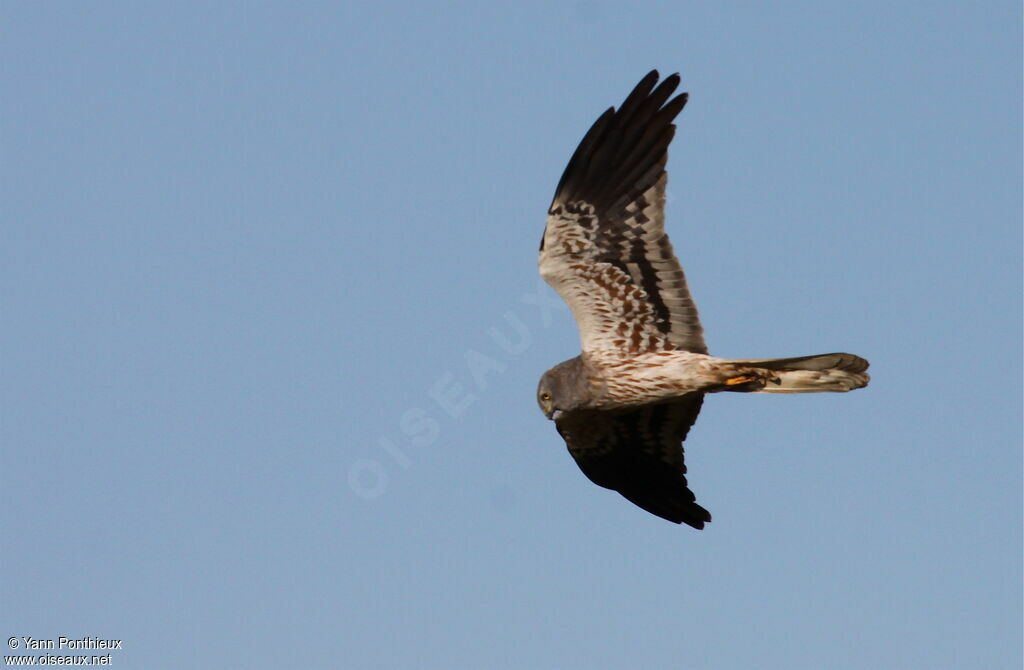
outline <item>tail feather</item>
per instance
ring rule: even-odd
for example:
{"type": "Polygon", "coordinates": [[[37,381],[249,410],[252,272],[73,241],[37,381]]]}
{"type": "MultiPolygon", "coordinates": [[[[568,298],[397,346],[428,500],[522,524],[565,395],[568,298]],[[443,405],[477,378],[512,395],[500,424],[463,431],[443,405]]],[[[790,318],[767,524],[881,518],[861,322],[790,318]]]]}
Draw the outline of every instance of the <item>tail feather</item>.
{"type": "Polygon", "coordinates": [[[870,379],[866,371],[869,366],[868,361],[860,357],[846,353],[832,353],[820,355],[775,359],[738,360],[733,362],[739,366],[767,372],[764,387],[749,389],[755,392],[768,393],[791,393],[844,392],[865,387],[870,379]]]}

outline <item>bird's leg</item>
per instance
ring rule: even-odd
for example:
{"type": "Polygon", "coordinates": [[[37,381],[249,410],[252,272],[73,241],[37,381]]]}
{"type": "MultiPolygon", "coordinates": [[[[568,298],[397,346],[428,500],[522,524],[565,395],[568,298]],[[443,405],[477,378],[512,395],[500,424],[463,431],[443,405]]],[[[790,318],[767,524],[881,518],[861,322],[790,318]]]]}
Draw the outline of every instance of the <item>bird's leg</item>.
{"type": "Polygon", "coordinates": [[[722,381],[721,386],[716,390],[744,392],[758,391],[764,388],[768,383],[773,382],[778,383],[778,380],[770,371],[753,369],[748,368],[746,369],[735,369],[722,381]]]}

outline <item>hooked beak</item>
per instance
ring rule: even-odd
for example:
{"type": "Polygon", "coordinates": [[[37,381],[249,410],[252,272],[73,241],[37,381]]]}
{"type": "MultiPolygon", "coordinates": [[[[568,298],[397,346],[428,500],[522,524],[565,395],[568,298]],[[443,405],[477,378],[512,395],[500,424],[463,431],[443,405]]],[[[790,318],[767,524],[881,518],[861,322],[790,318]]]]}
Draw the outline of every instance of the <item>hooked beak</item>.
{"type": "Polygon", "coordinates": [[[552,408],[551,410],[545,413],[546,417],[550,420],[556,420],[563,414],[563,410],[552,408]]]}

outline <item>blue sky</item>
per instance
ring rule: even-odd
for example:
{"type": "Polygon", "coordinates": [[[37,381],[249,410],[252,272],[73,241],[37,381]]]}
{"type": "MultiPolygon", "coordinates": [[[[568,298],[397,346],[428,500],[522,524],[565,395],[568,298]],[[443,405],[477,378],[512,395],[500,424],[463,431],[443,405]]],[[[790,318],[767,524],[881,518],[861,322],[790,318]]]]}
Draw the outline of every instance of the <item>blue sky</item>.
{"type": "Polygon", "coordinates": [[[123,668],[924,668],[1019,668],[1021,661],[1021,6],[1016,2],[615,3],[595,1],[556,3],[1,3],[0,8],[0,265],[3,269],[0,632],[6,636],[119,638],[113,665],[123,668]],[[690,280],[713,354],[737,357],[799,355],[846,349],[872,360],[872,385],[851,395],[710,397],[686,444],[691,485],[715,519],[703,533],[661,521],[585,480],[533,400],[542,371],[579,351],[570,313],[536,277],[535,256],[547,205],[564,164],[589,124],[651,68],[680,73],[691,98],[670,153],[668,230],[690,280]]]}

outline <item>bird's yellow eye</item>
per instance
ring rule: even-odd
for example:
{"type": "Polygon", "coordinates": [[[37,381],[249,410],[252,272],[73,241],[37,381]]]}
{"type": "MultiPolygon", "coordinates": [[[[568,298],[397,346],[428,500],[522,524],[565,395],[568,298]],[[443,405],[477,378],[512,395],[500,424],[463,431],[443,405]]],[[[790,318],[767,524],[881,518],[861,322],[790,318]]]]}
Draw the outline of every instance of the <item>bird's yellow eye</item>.
{"type": "Polygon", "coordinates": [[[553,398],[552,397],[549,392],[543,392],[541,395],[541,399],[545,401],[549,401],[553,398]]]}

